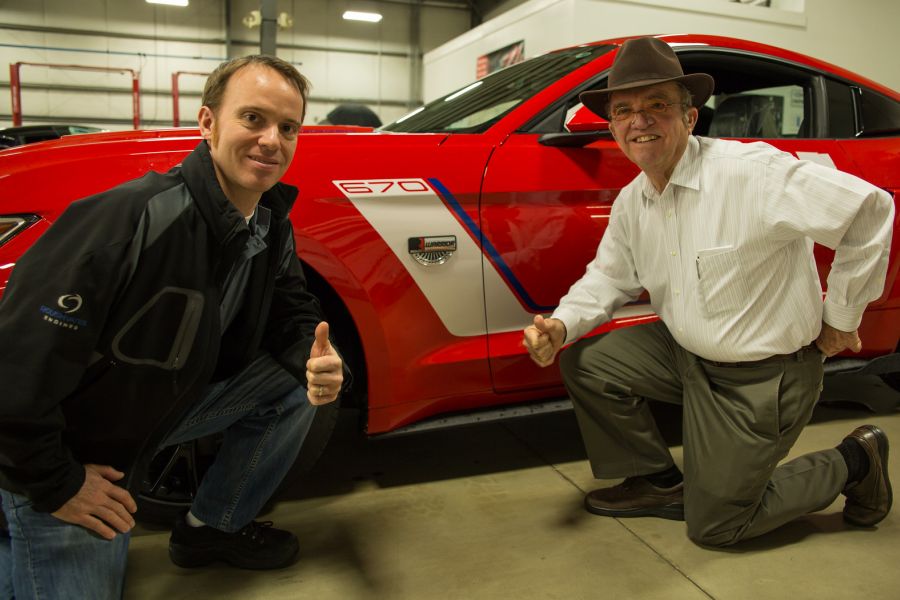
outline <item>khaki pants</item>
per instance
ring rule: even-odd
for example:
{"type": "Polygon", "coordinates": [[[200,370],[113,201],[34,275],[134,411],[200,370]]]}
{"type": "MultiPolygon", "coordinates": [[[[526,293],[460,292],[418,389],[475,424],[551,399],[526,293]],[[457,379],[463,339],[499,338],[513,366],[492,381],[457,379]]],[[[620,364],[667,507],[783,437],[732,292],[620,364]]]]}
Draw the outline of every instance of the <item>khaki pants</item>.
{"type": "Polygon", "coordinates": [[[710,546],[724,546],[765,533],[801,515],[828,507],[844,487],[848,471],[839,451],[832,449],[807,454],[778,467],[810,418],[821,391],[823,372],[821,352],[811,349],[753,366],[715,366],[682,349],[673,339],[662,321],[614,331],[602,337],[582,339],[561,355],[561,371],[573,403],[593,472],[596,478],[618,478],[652,473],[668,468],[674,463],[644,398],[683,405],[684,485],[685,518],[690,539],[710,546]]]}

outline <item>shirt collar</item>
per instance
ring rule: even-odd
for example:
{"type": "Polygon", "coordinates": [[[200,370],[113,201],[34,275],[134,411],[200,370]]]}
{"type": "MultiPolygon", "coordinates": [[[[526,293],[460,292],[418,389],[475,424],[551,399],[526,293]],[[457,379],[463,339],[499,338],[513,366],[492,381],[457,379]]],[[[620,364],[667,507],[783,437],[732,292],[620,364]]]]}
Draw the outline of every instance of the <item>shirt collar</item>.
{"type": "Polygon", "coordinates": [[[271,212],[265,207],[258,205],[249,225],[250,234],[244,252],[245,259],[249,260],[267,248],[266,238],[270,227],[271,216],[271,212]]]}
{"type": "MultiPolygon", "coordinates": [[[[700,190],[700,144],[695,136],[691,135],[688,138],[688,143],[669,180],[669,184],[696,190],[700,190]]],[[[642,181],[642,192],[645,200],[653,200],[658,199],[660,195],[656,190],[650,180],[645,174],[641,173],[642,181]]]]}
{"type": "Polygon", "coordinates": [[[262,239],[267,235],[269,229],[271,218],[271,211],[266,207],[259,205],[258,204],[248,225],[252,236],[262,239]]]}

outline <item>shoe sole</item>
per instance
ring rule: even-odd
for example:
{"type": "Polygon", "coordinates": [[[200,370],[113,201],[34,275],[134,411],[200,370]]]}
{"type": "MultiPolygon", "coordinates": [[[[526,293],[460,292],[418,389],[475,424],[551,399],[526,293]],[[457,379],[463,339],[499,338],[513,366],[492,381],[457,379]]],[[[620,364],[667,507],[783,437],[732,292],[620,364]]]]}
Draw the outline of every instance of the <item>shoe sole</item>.
{"type": "Polygon", "coordinates": [[[684,504],[671,504],[659,506],[627,509],[609,509],[596,507],[590,504],[585,500],[584,506],[587,511],[595,515],[618,518],[651,517],[655,517],[679,521],[684,521],[684,504]]]}
{"type": "Polygon", "coordinates": [[[200,549],[193,547],[187,547],[177,544],[169,544],[169,559],[177,566],[184,568],[195,568],[204,567],[218,561],[226,563],[234,567],[252,570],[266,570],[283,568],[289,566],[295,562],[299,551],[299,547],[289,556],[282,560],[275,563],[250,559],[244,556],[240,557],[229,556],[223,553],[218,549],[200,549]]]}
{"type": "Polygon", "coordinates": [[[893,500],[891,483],[889,477],[888,467],[889,449],[889,442],[885,433],[878,427],[873,425],[868,427],[875,437],[882,466],[882,476],[886,486],[888,498],[887,506],[885,512],[877,520],[864,522],[856,520],[844,513],[844,520],[852,525],[862,527],[871,527],[882,521],[889,513],[891,509],[893,500]]]}

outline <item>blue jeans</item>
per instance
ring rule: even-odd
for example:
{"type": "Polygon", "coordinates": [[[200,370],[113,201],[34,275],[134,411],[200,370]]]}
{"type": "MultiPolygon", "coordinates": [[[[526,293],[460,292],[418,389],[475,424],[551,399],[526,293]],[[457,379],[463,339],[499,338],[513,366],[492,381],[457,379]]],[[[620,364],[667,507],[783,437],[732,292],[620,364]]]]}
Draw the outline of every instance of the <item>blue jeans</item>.
{"type": "MultiPolygon", "coordinates": [[[[294,462],[315,416],[315,407],[308,402],[305,388],[266,353],[232,379],[207,386],[203,399],[165,440],[161,448],[223,431],[223,442],[214,462],[204,476],[191,508],[192,513],[210,526],[229,532],[238,530],[253,520],[276,489],[294,462]]],[[[105,540],[79,526],[66,523],[47,513],[35,512],[26,497],[0,490],[4,512],[9,524],[9,538],[0,538],[0,600],[14,596],[18,600],[73,599],[111,600],[121,598],[124,587],[129,534],[120,534],[112,541],[105,540]]]]}

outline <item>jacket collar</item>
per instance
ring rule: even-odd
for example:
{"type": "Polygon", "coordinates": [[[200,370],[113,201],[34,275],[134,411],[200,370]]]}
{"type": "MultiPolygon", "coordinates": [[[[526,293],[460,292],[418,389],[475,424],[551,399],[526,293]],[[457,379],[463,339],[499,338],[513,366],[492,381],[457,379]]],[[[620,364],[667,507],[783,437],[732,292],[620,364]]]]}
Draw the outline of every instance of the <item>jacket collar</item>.
{"type": "MultiPolygon", "coordinates": [[[[217,179],[207,141],[203,140],[181,163],[181,174],[192,196],[217,239],[223,241],[231,232],[241,228],[247,229],[247,225],[242,215],[225,195],[217,179]]],[[[280,182],[263,194],[260,204],[270,209],[276,219],[286,218],[297,195],[297,188],[280,182]]]]}

